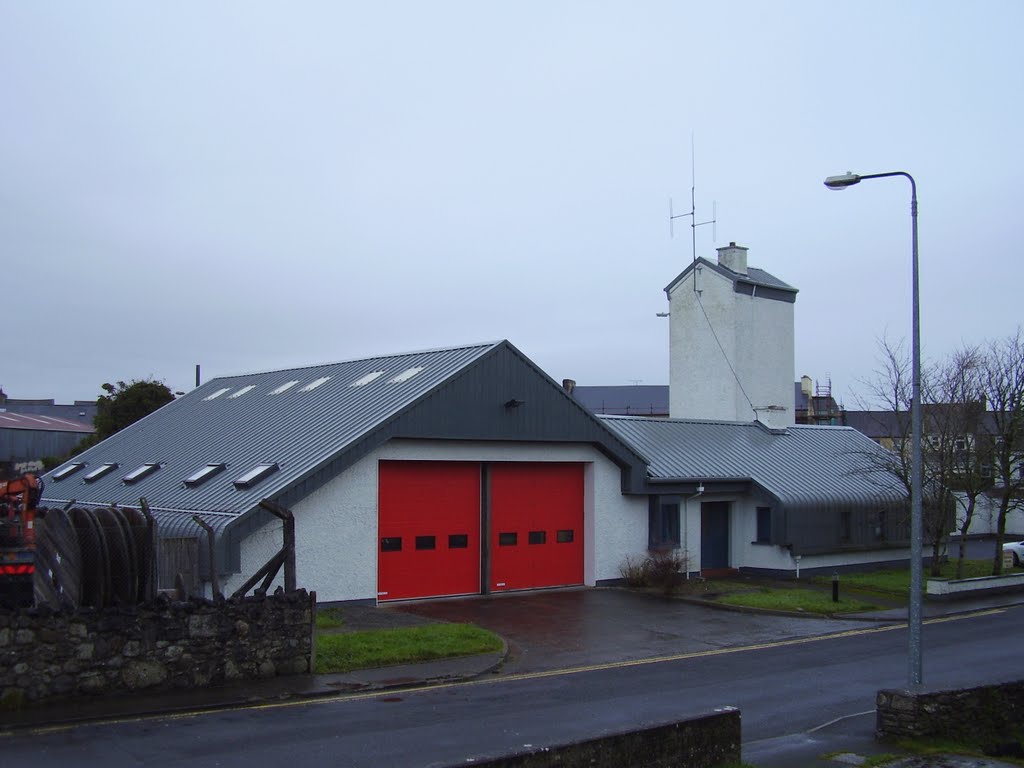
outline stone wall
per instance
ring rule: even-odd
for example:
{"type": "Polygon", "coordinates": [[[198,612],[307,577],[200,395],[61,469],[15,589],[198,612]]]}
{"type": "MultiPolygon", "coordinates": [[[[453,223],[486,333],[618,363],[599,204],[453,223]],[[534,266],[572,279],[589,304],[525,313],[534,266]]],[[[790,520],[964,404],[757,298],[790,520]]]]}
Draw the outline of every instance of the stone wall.
{"type": "Polygon", "coordinates": [[[913,692],[906,690],[883,690],[878,692],[876,699],[876,733],[879,738],[938,736],[981,744],[996,744],[1005,741],[1009,734],[1018,733],[1024,725],[1024,681],[1014,681],[970,688],[913,692]]]}
{"type": "Polygon", "coordinates": [[[741,756],[741,714],[737,708],[723,707],[713,713],[629,731],[612,733],[574,742],[547,746],[533,745],[515,753],[498,757],[477,757],[467,761],[480,768],[610,768],[628,766],[645,766],[649,768],[709,768],[739,764],[741,756]]]}
{"type": "Polygon", "coordinates": [[[9,709],[50,699],[216,685],[230,681],[305,673],[312,669],[315,595],[302,590],[292,593],[214,602],[197,598],[181,603],[162,597],[148,605],[98,611],[57,612],[44,608],[0,612],[0,709],[9,709]]]}

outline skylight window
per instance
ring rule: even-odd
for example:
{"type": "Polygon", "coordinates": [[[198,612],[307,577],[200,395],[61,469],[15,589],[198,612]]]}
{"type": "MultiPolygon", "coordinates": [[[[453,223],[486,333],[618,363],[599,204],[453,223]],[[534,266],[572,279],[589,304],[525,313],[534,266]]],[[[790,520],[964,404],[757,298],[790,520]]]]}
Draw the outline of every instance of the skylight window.
{"type": "Polygon", "coordinates": [[[304,392],[308,392],[313,390],[327,382],[331,377],[329,376],[325,376],[316,379],[305,386],[299,391],[304,392]]]}
{"type": "Polygon", "coordinates": [[[271,464],[262,464],[258,465],[251,470],[232,482],[240,490],[248,489],[254,486],[266,477],[277,471],[279,467],[276,462],[271,464]]]}
{"type": "Polygon", "coordinates": [[[236,392],[230,395],[228,399],[234,399],[240,397],[255,388],[256,385],[248,385],[243,387],[236,392]]]}
{"type": "Polygon", "coordinates": [[[124,476],[121,480],[127,484],[132,484],[157,471],[162,466],[158,463],[146,463],[124,476]]]}
{"type": "Polygon", "coordinates": [[[204,401],[209,401],[213,400],[230,391],[230,387],[226,387],[218,390],[204,398],[204,401]]]}
{"type": "Polygon", "coordinates": [[[226,464],[222,463],[212,463],[207,465],[190,476],[183,481],[187,487],[196,487],[202,484],[226,468],[226,464]]]}
{"type": "Polygon", "coordinates": [[[383,370],[379,370],[368,373],[350,384],[350,387],[361,387],[374,381],[385,373],[383,370]]]}
{"type": "Polygon", "coordinates": [[[101,464],[101,465],[84,476],[83,479],[86,483],[91,483],[103,477],[118,467],[118,463],[114,462],[101,464]]]}
{"type": "Polygon", "coordinates": [[[275,395],[280,394],[286,391],[292,387],[299,383],[298,380],[293,380],[281,385],[270,392],[271,395],[275,395]]]}
{"type": "Polygon", "coordinates": [[[407,369],[390,380],[388,383],[393,384],[404,383],[423,370],[423,366],[418,366],[407,369]]]}
{"type": "Polygon", "coordinates": [[[72,463],[59,470],[52,475],[52,479],[55,481],[60,481],[83,468],[86,464],[78,462],[76,463],[72,463]]]}

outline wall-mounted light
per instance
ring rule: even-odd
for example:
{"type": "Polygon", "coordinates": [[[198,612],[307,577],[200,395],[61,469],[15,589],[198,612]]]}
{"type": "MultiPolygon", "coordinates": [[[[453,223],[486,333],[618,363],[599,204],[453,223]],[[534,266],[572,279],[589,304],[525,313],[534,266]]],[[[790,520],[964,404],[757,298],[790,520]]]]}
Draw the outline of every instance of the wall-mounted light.
{"type": "Polygon", "coordinates": [[[504,403],[504,407],[507,409],[517,408],[526,403],[525,401],[513,398],[504,403]]]}

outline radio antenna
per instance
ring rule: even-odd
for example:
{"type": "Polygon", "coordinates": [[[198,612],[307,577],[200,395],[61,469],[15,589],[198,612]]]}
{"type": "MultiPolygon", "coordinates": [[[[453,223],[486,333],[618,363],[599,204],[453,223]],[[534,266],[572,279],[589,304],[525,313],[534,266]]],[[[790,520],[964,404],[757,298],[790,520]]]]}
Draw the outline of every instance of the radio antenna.
{"type": "Polygon", "coordinates": [[[695,161],[694,136],[691,132],[691,211],[675,215],[673,201],[670,196],[670,211],[669,216],[670,236],[674,238],[674,219],[690,217],[691,221],[691,232],[692,260],[696,262],[696,227],[712,224],[713,228],[713,243],[717,238],[716,222],[717,218],[717,201],[713,202],[712,219],[701,222],[696,222],[695,193],[695,161]]]}

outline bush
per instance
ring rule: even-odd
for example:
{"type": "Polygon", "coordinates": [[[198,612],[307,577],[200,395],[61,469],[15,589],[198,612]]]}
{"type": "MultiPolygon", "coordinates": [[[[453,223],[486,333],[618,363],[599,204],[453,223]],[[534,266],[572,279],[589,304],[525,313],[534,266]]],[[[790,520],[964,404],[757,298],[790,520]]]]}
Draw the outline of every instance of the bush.
{"type": "Polygon", "coordinates": [[[673,594],[680,583],[680,576],[688,569],[688,559],[682,551],[669,547],[660,547],[650,550],[645,558],[641,560],[628,556],[620,567],[620,574],[628,587],[635,588],[655,588],[667,595],[673,594]]]}

